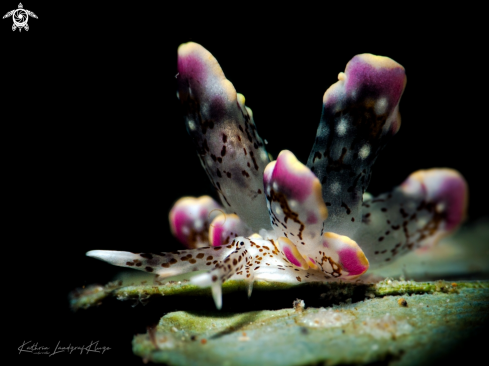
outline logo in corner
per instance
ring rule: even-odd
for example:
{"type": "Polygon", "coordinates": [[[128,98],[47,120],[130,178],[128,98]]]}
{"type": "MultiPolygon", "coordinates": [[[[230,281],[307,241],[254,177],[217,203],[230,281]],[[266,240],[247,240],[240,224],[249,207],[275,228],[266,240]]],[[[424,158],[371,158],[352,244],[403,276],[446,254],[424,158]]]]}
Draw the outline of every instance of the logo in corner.
{"type": "Polygon", "coordinates": [[[27,23],[30,16],[34,18],[38,19],[37,15],[36,15],[32,12],[28,10],[24,9],[22,3],[19,3],[18,8],[11,11],[4,15],[3,18],[4,19],[8,17],[12,16],[14,25],[13,23],[12,30],[14,31],[18,28],[20,33],[23,27],[27,32],[29,29],[29,27],[27,23]]]}

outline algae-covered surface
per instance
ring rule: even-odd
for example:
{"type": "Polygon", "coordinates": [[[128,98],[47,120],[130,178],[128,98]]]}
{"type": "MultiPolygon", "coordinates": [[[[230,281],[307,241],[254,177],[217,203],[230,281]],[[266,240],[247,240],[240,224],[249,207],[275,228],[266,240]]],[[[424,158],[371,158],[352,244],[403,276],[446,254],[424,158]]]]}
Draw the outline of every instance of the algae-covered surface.
{"type": "MultiPolygon", "coordinates": [[[[294,284],[286,283],[258,281],[254,283],[254,294],[271,291],[290,290],[298,292],[315,292],[319,296],[341,300],[351,298],[377,297],[386,295],[417,294],[440,292],[455,292],[462,288],[487,288],[489,282],[485,281],[466,282],[451,283],[445,281],[423,282],[387,279],[376,283],[354,282],[335,282],[294,284]]],[[[70,303],[73,310],[84,309],[100,304],[105,298],[114,297],[120,300],[131,300],[146,304],[151,298],[165,296],[211,296],[211,288],[201,288],[191,284],[187,279],[180,281],[171,281],[162,285],[146,284],[123,286],[123,282],[114,282],[104,286],[96,285],[74,291],[70,298],[70,303]]],[[[223,294],[240,291],[244,293],[247,291],[246,282],[230,280],[223,284],[223,294]]]]}
{"type": "Polygon", "coordinates": [[[484,352],[483,344],[489,320],[489,222],[483,222],[471,228],[464,229],[428,252],[410,254],[401,259],[396,266],[387,266],[374,271],[354,282],[304,283],[292,284],[258,281],[254,283],[251,299],[247,300],[247,285],[241,281],[226,281],[223,286],[223,311],[215,310],[210,290],[194,286],[188,281],[189,275],[164,281],[153,275],[137,271],[125,272],[108,285],[94,285],[73,291],[70,297],[70,305],[73,310],[87,309],[98,305],[111,306],[115,299],[127,302],[133,306],[153,302],[164,305],[165,311],[156,305],[158,324],[148,329],[147,333],[134,336],[132,344],[133,352],[145,361],[173,365],[332,365],[367,364],[418,365],[450,361],[455,355],[467,360],[474,360],[473,355],[484,352]]]}
{"type": "Polygon", "coordinates": [[[489,291],[487,283],[479,288],[462,288],[456,293],[415,294],[406,296],[389,296],[326,308],[286,309],[274,311],[258,311],[238,314],[213,311],[189,312],[173,312],[162,317],[157,327],[145,334],[134,336],[133,351],[147,361],[177,365],[263,365],[360,364],[384,361],[397,365],[415,365],[433,363],[448,352],[452,351],[475,334],[482,332],[489,316],[489,291]]]}
{"type": "MultiPolygon", "coordinates": [[[[429,364],[448,354],[455,352],[468,352],[462,348],[482,335],[489,321],[489,281],[449,282],[445,281],[421,282],[387,279],[376,283],[344,283],[304,284],[290,288],[288,284],[259,283],[252,296],[261,297],[260,292],[289,292],[289,297],[300,290],[318,298],[343,299],[338,305],[310,308],[298,305],[294,308],[240,312],[208,310],[170,312],[163,316],[156,327],[149,329],[146,334],[136,335],[133,340],[133,352],[145,361],[174,365],[311,365],[362,364],[380,362],[403,365],[429,364]]],[[[168,296],[195,295],[211,297],[205,290],[194,288],[186,280],[158,286],[146,285],[119,287],[115,284],[94,289],[84,289],[90,294],[77,296],[71,301],[80,301],[87,306],[96,304],[103,297],[115,297],[121,300],[134,300],[143,304],[155,297],[168,296]]],[[[228,291],[240,290],[246,294],[245,286],[239,282],[229,282],[228,291]]]]}

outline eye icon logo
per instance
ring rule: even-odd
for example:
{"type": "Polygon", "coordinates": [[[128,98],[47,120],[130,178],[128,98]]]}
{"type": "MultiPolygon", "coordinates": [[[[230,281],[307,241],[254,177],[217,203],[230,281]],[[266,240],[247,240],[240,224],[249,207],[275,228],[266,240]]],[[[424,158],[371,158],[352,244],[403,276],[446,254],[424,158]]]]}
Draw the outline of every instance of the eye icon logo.
{"type": "Polygon", "coordinates": [[[14,25],[13,23],[12,30],[14,31],[18,28],[20,33],[23,27],[27,32],[29,29],[29,27],[27,23],[30,16],[37,19],[39,17],[32,12],[23,8],[23,4],[19,3],[18,8],[11,11],[4,15],[3,18],[4,19],[8,17],[12,16],[14,25]]]}

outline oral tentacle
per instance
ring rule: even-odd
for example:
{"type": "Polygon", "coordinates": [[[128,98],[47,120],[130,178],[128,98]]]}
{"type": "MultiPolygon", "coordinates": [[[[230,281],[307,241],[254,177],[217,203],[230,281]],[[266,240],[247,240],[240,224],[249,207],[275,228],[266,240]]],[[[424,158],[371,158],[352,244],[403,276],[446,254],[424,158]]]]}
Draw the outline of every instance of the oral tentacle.
{"type": "Polygon", "coordinates": [[[226,79],[223,72],[216,59],[203,47],[195,43],[188,43],[180,46],[178,50],[178,95],[183,110],[186,127],[196,147],[201,163],[217,192],[227,213],[236,213],[255,233],[263,228],[270,229],[262,180],[263,171],[269,160],[263,141],[258,134],[250,109],[245,106],[245,97],[237,93],[230,81],[226,79]]]}
{"type": "Polygon", "coordinates": [[[411,174],[402,184],[391,191],[365,201],[362,208],[362,224],[355,236],[374,268],[390,262],[414,249],[432,247],[443,237],[454,231],[465,219],[468,193],[466,181],[457,171],[450,169],[421,170],[411,174]]]}
{"type": "Polygon", "coordinates": [[[325,93],[323,99],[323,110],[314,145],[310,154],[307,164],[320,180],[323,189],[322,194],[329,211],[329,218],[324,224],[324,232],[330,231],[351,237],[361,224],[361,212],[362,196],[370,180],[372,166],[383,147],[400,128],[400,119],[398,106],[406,81],[404,68],[390,58],[365,54],[361,54],[354,57],[347,65],[344,73],[340,73],[338,77],[339,81],[332,85],[325,93]]]}

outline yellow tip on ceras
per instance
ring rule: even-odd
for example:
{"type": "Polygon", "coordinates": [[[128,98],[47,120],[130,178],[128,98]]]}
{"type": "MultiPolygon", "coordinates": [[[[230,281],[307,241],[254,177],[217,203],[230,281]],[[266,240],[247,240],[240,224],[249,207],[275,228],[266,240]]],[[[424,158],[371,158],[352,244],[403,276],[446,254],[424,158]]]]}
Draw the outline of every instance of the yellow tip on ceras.
{"type": "MultiPolygon", "coordinates": [[[[373,67],[377,69],[392,69],[399,68],[405,71],[404,67],[400,64],[394,60],[388,57],[384,56],[380,56],[368,53],[360,54],[356,56],[373,67]]],[[[397,123],[391,127],[392,132],[393,134],[397,133],[400,128],[401,124],[401,116],[399,110],[399,102],[391,115],[391,116],[395,116],[397,123]]],[[[399,99],[400,100],[405,89],[407,81],[406,75],[404,73],[404,81],[402,90],[401,95],[399,99]]]]}
{"type": "Polygon", "coordinates": [[[385,56],[381,56],[368,53],[363,53],[365,54],[359,54],[355,56],[361,59],[370,65],[376,68],[382,68],[386,69],[401,68],[404,70],[404,67],[394,60],[390,58],[385,56]]]}
{"type": "MultiPolygon", "coordinates": [[[[444,233],[440,233],[433,241],[433,246],[437,244],[441,239],[458,229],[462,223],[467,219],[467,212],[469,195],[467,182],[460,172],[454,169],[448,168],[430,168],[432,169],[418,170],[410,174],[406,180],[401,185],[401,189],[408,194],[419,194],[423,189],[427,194],[430,189],[428,183],[431,177],[432,178],[446,179],[447,177],[451,177],[459,179],[463,181],[465,186],[462,208],[462,216],[458,225],[451,230],[444,233]]],[[[437,206],[435,209],[440,210],[437,206]]]]}
{"type": "Polygon", "coordinates": [[[299,161],[291,151],[287,150],[282,150],[279,154],[277,158],[277,160],[281,158],[281,160],[285,160],[286,162],[287,167],[288,167],[293,171],[298,174],[306,174],[311,171],[310,170],[310,169],[299,161]]]}
{"type": "Polygon", "coordinates": [[[219,64],[213,55],[209,51],[199,44],[194,42],[187,42],[189,43],[184,43],[179,46],[177,52],[179,57],[185,57],[192,54],[196,55],[200,58],[205,61],[207,66],[214,69],[215,73],[224,75],[221,68],[219,64]]]}
{"type": "Polygon", "coordinates": [[[252,239],[263,239],[263,238],[260,234],[256,233],[253,233],[252,235],[247,238],[252,239]]]}
{"type": "Polygon", "coordinates": [[[337,248],[342,245],[346,245],[355,250],[357,257],[362,265],[369,267],[369,262],[360,246],[353,240],[347,236],[340,235],[332,232],[327,232],[322,235],[328,239],[333,240],[332,244],[336,246],[337,248]],[[336,244],[335,241],[338,241],[336,244]]]}
{"type": "Polygon", "coordinates": [[[318,267],[314,260],[308,256],[303,254],[302,255],[306,263],[311,269],[316,270],[318,269],[318,267]]]}
{"type": "MultiPolygon", "coordinates": [[[[206,49],[198,43],[189,42],[180,45],[178,48],[178,57],[183,58],[190,55],[194,55],[203,61],[206,67],[206,72],[207,78],[213,77],[219,80],[220,84],[229,103],[235,103],[238,99],[236,90],[233,85],[225,76],[223,71],[216,58],[206,49]]],[[[243,106],[244,104],[244,96],[243,98],[243,106]]]]}
{"type": "MultiPolygon", "coordinates": [[[[405,71],[404,67],[394,60],[388,57],[375,55],[367,53],[354,56],[352,59],[359,58],[366,63],[373,67],[378,68],[389,69],[400,68],[405,71]]],[[[326,104],[329,98],[332,97],[342,89],[347,79],[347,74],[344,72],[340,72],[338,75],[338,81],[330,86],[326,91],[323,96],[323,104],[326,104]]],[[[401,116],[399,112],[398,104],[392,114],[392,115],[396,117],[396,124],[392,126],[392,133],[395,134],[399,130],[401,123],[401,116]]],[[[406,75],[404,76],[404,82],[403,89],[404,91],[407,81],[406,75]]],[[[345,72],[348,67],[348,65],[351,61],[350,59],[345,68],[345,72]]],[[[342,107],[339,103],[337,106],[338,110],[342,107]]]]}
{"type": "MultiPolygon", "coordinates": [[[[295,173],[299,175],[305,175],[309,174],[313,177],[312,182],[312,190],[319,207],[319,213],[323,221],[327,219],[328,215],[328,211],[326,206],[322,197],[322,186],[319,180],[309,168],[305,165],[301,163],[291,151],[287,150],[283,150],[278,154],[277,160],[281,157],[286,160],[286,164],[289,169],[295,173]]],[[[268,168],[270,172],[275,166],[275,164],[271,165],[271,164],[276,162],[272,162],[266,167],[265,172],[268,168]]]]}
{"type": "Polygon", "coordinates": [[[239,93],[237,93],[237,100],[242,110],[244,110],[245,106],[245,98],[243,94],[239,93]]]}
{"type": "Polygon", "coordinates": [[[285,237],[279,237],[278,239],[278,243],[281,250],[286,256],[287,258],[286,250],[284,249],[288,249],[290,254],[300,265],[300,268],[306,270],[310,267],[309,266],[305,259],[293,242],[289,239],[285,237]]]}

